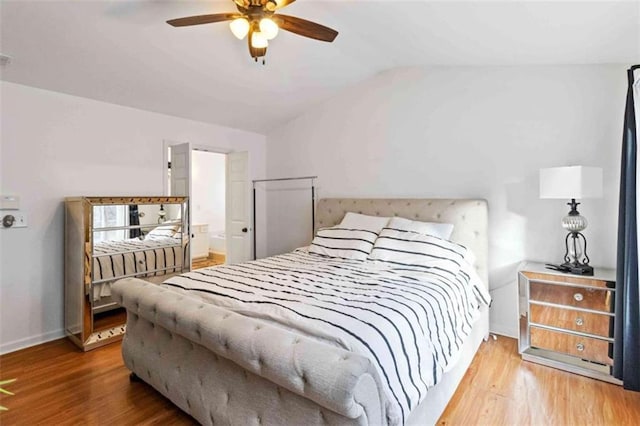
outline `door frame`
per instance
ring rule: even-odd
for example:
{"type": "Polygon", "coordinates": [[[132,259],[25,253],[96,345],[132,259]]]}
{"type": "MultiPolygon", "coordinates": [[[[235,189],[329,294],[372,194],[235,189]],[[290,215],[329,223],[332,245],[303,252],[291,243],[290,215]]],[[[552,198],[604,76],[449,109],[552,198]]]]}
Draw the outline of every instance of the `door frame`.
{"type": "MultiPolygon", "coordinates": [[[[162,170],[163,193],[164,197],[168,195],[169,191],[167,175],[169,158],[168,155],[168,148],[174,145],[179,145],[190,141],[185,141],[169,140],[165,139],[163,142],[162,170]]],[[[228,148],[213,147],[211,146],[191,143],[192,150],[223,154],[226,155],[234,151],[228,148]]]]}
{"type": "MultiPolygon", "coordinates": [[[[168,148],[174,145],[178,145],[191,142],[182,140],[184,141],[164,139],[163,142],[163,160],[161,170],[163,186],[163,195],[168,196],[169,194],[168,169],[169,156],[168,155],[168,148]]],[[[227,155],[234,152],[239,152],[229,148],[225,148],[191,143],[191,151],[201,151],[227,155]]],[[[255,230],[252,229],[253,216],[250,214],[249,223],[247,224],[250,230],[250,237],[255,230]]],[[[189,209],[190,211],[189,220],[191,220],[191,201],[189,198],[189,209]]],[[[228,231],[225,220],[225,235],[228,231]]],[[[228,240],[226,243],[226,249],[228,252],[228,240]]],[[[249,210],[251,213],[252,209],[251,206],[249,206],[249,210]]],[[[250,158],[250,152],[246,150],[249,156],[250,158]]],[[[225,210],[226,208],[226,198],[225,196],[225,210]]],[[[248,198],[251,193],[247,193],[248,198]]],[[[249,181],[252,179],[249,175],[249,181]]],[[[228,163],[228,156],[226,161],[228,163]]],[[[250,160],[248,158],[248,165],[250,160]]]]}

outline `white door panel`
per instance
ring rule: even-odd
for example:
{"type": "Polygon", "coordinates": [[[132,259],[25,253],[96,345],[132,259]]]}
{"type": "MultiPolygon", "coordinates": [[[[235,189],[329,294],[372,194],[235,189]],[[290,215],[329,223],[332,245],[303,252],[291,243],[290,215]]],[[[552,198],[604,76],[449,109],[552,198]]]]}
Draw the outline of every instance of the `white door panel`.
{"type": "Polygon", "coordinates": [[[250,217],[249,189],[248,168],[248,152],[235,152],[227,154],[226,193],[226,230],[227,252],[226,259],[227,263],[238,263],[247,261],[251,259],[251,248],[250,239],[251,233],[249,229],[250,217]]]}
{"type": "MultiPolygon", "coordinates": [[[[191,199],[191,143],[185,143],[171,146],[171,196],[185,196],[189,197],[188,206],[186,211],[188,228],[184,233],[187,237],[187,242],[191,240],[191,217],[190,213],[191,199]]],[[[190,244],[186,243],[183,249],[187,251],[185,254],[185,259],[189,259],[189,271],[191,268],[192,257],[191,255],[190,244]]]]}
{"type": "Polygon", "coordinates": [[[191,184],[190,180],[191,170],[191,147],[189,143],[177,145],[171,146],[171,196],[191,196],[191,184]]]}

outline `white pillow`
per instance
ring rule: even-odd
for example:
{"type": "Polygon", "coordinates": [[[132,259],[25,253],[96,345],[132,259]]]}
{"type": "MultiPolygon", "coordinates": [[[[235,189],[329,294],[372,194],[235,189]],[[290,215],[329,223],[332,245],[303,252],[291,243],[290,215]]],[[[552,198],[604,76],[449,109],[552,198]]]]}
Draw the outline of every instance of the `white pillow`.
{"type": "Polygon", "coordinates": [[[358,230],[342,228],[339,224],[337,227],[323,229],[319,231],[309,247],[309,252],[334,258],[364,260],[366,260],[372,249],[375,241],[377,237],[377,233],[366,230],[358,230]]]}
{"type": "Polygon", "coordinates": [[[378,233],[386,226],[389,221],[390,217],[382,217],[365,215],[351,212],[347,212],[341,223],[339,225],[340,228],[366,230],[378,233]]]}
{"type": "Polygon", "coordinates": [[[454,224],[444,223],[439,223],[415,221],[399,217],[392,217],[386,227],[389,228],[415,232],[435,236],[444,239],[449,240],[454,228],[454,224]]]}
{"type": "Polygon", "coordinates": [[[396,267],[413,267],[426,269],[445,270],[455,274],[468,262],[466,258],[470,252],[466,247],[450,241],[429,235],[413,232],[384,228],[379,235],[368,259],[375,261],[383,262],[396,267]]]}

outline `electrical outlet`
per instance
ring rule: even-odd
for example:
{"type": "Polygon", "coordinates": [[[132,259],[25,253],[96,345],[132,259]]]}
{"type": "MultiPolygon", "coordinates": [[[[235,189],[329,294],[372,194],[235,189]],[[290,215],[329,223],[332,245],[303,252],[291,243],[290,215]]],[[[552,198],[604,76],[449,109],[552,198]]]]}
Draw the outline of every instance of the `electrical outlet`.
{"type": "Polygon", "coordinates": [[[14,214],[15,220],[14,225],[11,227],[16,228],[26,228],[27,226],[27,218],[25,213],[19,211],[14,214]]]}

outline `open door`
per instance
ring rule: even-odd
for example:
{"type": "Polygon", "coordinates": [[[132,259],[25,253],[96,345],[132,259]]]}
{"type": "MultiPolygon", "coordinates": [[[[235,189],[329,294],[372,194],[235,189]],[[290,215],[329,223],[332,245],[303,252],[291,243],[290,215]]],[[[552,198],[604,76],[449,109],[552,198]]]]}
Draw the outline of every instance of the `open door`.
{"type": "MultiPolygon", "coordinates": [[[[187,220],[188,228],[184,234],[189,235],[188,242],[191,238],[191,191],[191,146],[190,142],[171,146],[171,169],[170,192],[171,196],[188,196],[189,200],[186,211],[187,220]]],[[[185,263],[188,262],[189,270],[191,270],[192,262],[190,244],[187,243],[183,248],[185,251],[185,263]]]]}
{"type": "Polygon", "coordinates": [[[249,191],[248,164],[248,152],[234,152],[227,155],[226,170],[226,243],[227,247],[226,262],[230,264],[244,262],[251,259],[251,250],[249,226],[251,219],[250,214],[249,191]]]}

